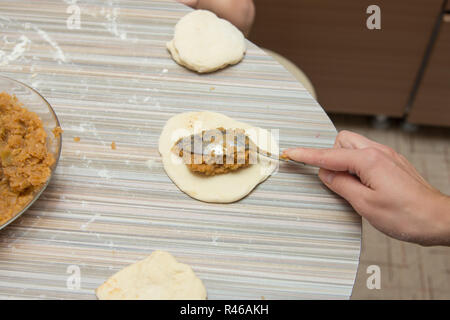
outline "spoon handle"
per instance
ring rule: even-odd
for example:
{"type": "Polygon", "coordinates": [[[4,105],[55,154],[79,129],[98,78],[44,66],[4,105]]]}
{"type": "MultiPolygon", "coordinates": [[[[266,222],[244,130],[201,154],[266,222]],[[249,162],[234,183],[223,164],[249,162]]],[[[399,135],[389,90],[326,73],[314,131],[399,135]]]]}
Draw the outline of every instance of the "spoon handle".
{"type": "Polygon", "coordinates": [[[265,158],[269,158],[269,159],[282,162],[293,163],[298,164],[305,165],[305,163],[296,161],[288,158],[283,158],[280,156],[276,156],[264,151],[260,149],[257,150],[257,151],[259,155],[265,158]]]}

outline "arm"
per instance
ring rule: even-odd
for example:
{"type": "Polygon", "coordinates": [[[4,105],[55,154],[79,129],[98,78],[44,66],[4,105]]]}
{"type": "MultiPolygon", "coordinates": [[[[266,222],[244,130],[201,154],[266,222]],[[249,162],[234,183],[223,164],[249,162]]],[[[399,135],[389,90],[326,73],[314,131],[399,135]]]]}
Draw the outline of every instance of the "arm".
{"type": "Polygon", "coordinates": [[[423,245],[450,245],[450,198],[428,184],[412,165],[404,157],[388,147],[377,143],[355,133],[344,131],[338,134],[334,148],[321,150],[300,148],[286,150],[285,154],[292,159],[320,167],[319,177],[326,186],[347,200],[359,214],[367,219],[374,227],[390,236],[401,240],[413,242],[423,245]]]}
{"type": "Polygon", "coordinates": [[[255,17],[255,8],[253,0],[178,0],[178,1],[196,9],[203,9],[211,11],[220,17],[229,21],[242,31],[246,37],[249,33],[255,17]]]}

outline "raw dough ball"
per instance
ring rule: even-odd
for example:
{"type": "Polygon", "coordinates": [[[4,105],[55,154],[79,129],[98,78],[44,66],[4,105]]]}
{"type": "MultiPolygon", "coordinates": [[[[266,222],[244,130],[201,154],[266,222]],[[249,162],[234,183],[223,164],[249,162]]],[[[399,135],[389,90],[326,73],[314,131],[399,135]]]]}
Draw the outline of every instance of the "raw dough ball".
{"type": "Polygon", "coordinates": [[[179,20],[175,27],[174,39],[167,43],[167,47],[175,61],[181,65],[200,73],[211,72],[237,63],[242,60],[246,50],[245,38],[240,30],[226,20],[218,18],[214,13],[206,10],[197,10],[188,14],[179,20]]]}
{"type": "Polygon", "coordinates": [[[217,203],[229,203],[239,200],[248,194],[260,183],[269,177],[277,167],[277,162],[259,158],[257,163],[233,172],[212,176],[205,176],[191,172],[178,156],[170,150],[178,139],[203,130],[214,129],[221,127],[228,129],[240,128],[245,130],[252,140],[261,148],[270,152],[275,155],[279,154],[278,144],[274,138],[268,131],[240,122],[218,113],[210,112],[191,112],[179,114],[169,119],[162,131],[159,142],[159,151],[162,156],[162,161],[166,172],[173,182],[183,191],[190,196],[201,201],[217,203]]]}
{"type": "Polygon", "coordinates": [[[102,300],[206,300],[206,290],[201,280],[195,274],[190,266],[177,262],[175,258],[169,253],[162,251],[154,251],[150,256],[143,260],[126,267],[112,276],[96,290],[97,297],[102,300]]]}

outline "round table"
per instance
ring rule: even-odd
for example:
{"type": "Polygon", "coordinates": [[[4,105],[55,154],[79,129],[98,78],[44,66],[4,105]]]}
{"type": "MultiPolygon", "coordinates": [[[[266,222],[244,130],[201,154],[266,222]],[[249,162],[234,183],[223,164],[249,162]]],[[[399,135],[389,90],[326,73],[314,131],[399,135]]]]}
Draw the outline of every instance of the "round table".
{"type": "Polygon", "coordinates": [[[334,126],[317,102],[284,68],[250,42],[247,53],[242,63],[211,74],[199,75],[180,67],[171,58],[165,46],[172,36],[175,23],[191,9],[172,1],[109,1],[79,1],[71,5],[69,1],[21,1],[0,3],[0,73],[36,88],[54,107],[64,130],[62,156],[56,174],[40,199],[23,215],[0,233],[0,298],[95,299],[94,289],[118,270],[147,256],[155,249],[169,251],[181,262],[189,264],[204,282],[210,299],[344,299],[351,295],[359,260],[361,236],[361,219],[346,202],[328,190],[317,177],[317,168],[282,164],[278,171],[243,200],[230,204],[209,204],[194,200],[179,190],[165,174],[157,148],[159,135],[166,121],[175,114],[190,111],[215,111],[250,124],[272,130],[278,129],[281,148],[299,146],[323,148],[332,146],[336,133],[334,126]],[[110,148],[113,141],[117,149],[110,148]]]}

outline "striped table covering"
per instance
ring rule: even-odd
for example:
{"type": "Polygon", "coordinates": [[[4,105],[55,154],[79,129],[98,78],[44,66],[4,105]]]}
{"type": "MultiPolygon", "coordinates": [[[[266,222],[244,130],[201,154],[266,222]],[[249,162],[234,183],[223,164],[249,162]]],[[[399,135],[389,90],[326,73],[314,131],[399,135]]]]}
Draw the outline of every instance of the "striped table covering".
{"type": "Polygon", "coordinates": [[[212,74],[198,75],[179,66],[171,59],[165,45],[171,38],[175,22],[191,9],[172,1],[19,1],[0,1],[0,74],[19,80],[37,89],[53,106],[64,129],[62,156],[54,178],[39,200],[21,217],[0,232],[0,298],[75,299],[96,299],[94,289],[121,268],[147,256],[155,249],[170,251],[180,262],[189,264],[204,282],[210,299],[347,299],[351,294],[360,255],[361,220],[346,202],[328,190],[317,177],[317,168],[283,164],[276,173],[244,199],[232,204],[209,204],[194,200],[179,190],[165,174],[157,148],[159,135],[165,123],[171,116],[188,111],[215,111],[259,127],[279,130],[281,148],[303,146],[323,148],[332,146],[337,131],[323,110],[304,88],[281,66],[255,45],[248,43],[248,53],[240,64],[212,74]],[[80,24],[76,29],[76,13],[79,8],[80,24]],[[116,142],[117,149],[111,149],[111,142],[116,142]]]}

